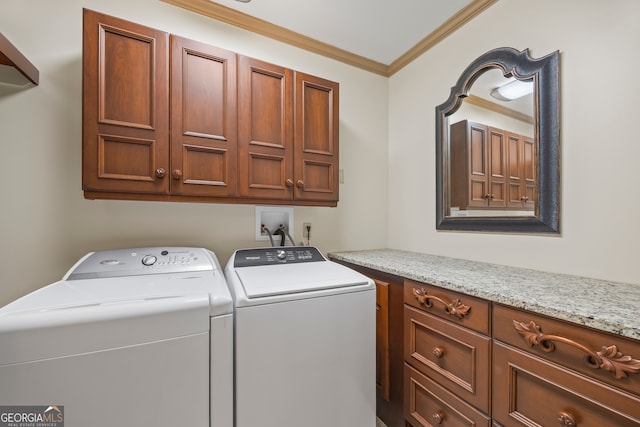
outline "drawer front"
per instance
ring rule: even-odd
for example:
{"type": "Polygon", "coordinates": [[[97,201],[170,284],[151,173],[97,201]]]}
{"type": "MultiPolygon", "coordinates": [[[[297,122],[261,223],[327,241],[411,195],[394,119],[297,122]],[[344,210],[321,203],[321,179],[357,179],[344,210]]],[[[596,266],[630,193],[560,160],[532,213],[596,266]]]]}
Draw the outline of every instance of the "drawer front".
{"type": "Polygon", "coordinates": [[[490,404],[490,338],[456,325],[409,306],[405,306],[405,351],[404,355],[405,361],[424,374],[438,382],[466,401],[475,406],[484,412],[489,414],[490,404]]]}
{"type": "Polygon", "coordinates": [[[439,317],[474,330],[486,335],[490,335],[490,302],[481,299],[447,290],[434,286],[407,279],[404,280],[404,297],[405,303],[439,317]]]}
{"type": "Polygon", "coordinates": [[[519,350],[494,341],[493,346],[493,382],[492,417],[504,427],[519,426],[533,426],[626,427],[640,425],[640,399],[636,396],[616,389],[523,352],[519,350]]]}
{"type": "Polygon", "coordinates": [[[405,390],[404,412],[406,420],[414,426],[423,426],[472,427],[489,427],[491,423],[490,419],[451,393],[429,378],[405,363],[405,374],[404,378],[405,390]]]}
{"type": "Polygon", "coordinates": [[[640,395],[640,342],[562,321],[496,304],[493,306],[493,334],[496,339],[579,372],[630,392],[640,395]]]}

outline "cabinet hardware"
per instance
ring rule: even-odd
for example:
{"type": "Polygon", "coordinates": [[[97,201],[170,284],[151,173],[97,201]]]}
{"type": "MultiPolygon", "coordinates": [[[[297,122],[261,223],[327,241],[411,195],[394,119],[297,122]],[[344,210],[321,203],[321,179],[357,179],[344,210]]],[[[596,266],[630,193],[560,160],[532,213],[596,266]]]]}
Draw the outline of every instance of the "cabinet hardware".
{"type": "Polygon", "coordinates": [[[426,291],[422,289],[417,289],[413,288],[412,292],[421,305],[430,308],[433,306],[432,300],[439,302],[445,306],[445,310],[449,315],[457,317],[458,319],[462,319],[469,314],[471,307],[462,303],[459,299],[454,299],[451,303],[433,295],[428,295],[426,291]]]}
{"type": "Polygon", "coordinates": [[[304,181],[300,180],[297,180],[297,185],[299,188],[303,188],[304,186],[304,181]]]}
{"type": "Polygon", "coordinates": [[[180,169],[176,169],[172,171],[172,175],[173,179],[178,180],[182,178],[183,174],[183,173],[180,169]]]}
{"type": "Polygon", "coordinates": [[[432,352],[433,355],[437,358],[441,358],[444,356],[445,352],[444,348],[440,347],[435,347],[432,352]]]}
{"type": "Polygon", "coordinates": [[[437,412],[432,415],[432,418],[435,424],[441,424],[444,419],[444,414],[441,412],[437,412]]]}
{"type": "Polygon", "coordinates": [[[285,183],[287,187],[292,187],[294,184],[292,179],[286,179],[285,183]]]}
{"type": "Polygon", "coordinates": [[[157,168],[155,172],[156,177],[159,178],[164,178],[166,174],[166,172],[164,168],[157,168]]]}
{"type": "Polygon", "coordinates": [[[565,412],[560,412],[558,416],[558,421],[561,426],[568,427],[576,427],[577,425],[575,418],[571,413],[565,412]]]}
{"type": "Polygon", "coordinates": [[[555,345],[554,341],[567,344],[585,353],[584,360],[587,366],[594,369],[602,369],[613,374],[616,379],[627,378],[630,373],[635,374],[640,373],[640,360],[635,359],[628,355],[624,355],[618,350],[616,345],[602,346],[601,351],[593,351],[585,346],[569,338],[553,335],[543,333],[540,326],[533,321],[526,323],[513,320],[514,327],[517,331],[531,348],[538,346],[543,351],[549,353],[555,351],[555,345]]]}

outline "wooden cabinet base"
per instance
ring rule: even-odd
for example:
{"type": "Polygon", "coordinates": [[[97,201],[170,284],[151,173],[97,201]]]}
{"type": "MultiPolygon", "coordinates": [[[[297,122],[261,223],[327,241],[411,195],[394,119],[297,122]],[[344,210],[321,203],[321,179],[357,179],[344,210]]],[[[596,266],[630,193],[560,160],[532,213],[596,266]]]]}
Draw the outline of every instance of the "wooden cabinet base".
{"type": "MultiPolygon", "coordinates": [[[[293,205],[290,200],[243,198],[195,196],[166,195],[156,194],[122,193],[91,191],[85,191],[84,194],[85,199],[94,200],[124,200],[147,201],[183,202],[206,203],[247,204],[256,205],[264,204],[273,205],[293,205]]],[[[338,202],[336,201],[326,201],[321,202],[315,201],[296,201],[295,206],[313,206],[336,207],[338,202]]]]}

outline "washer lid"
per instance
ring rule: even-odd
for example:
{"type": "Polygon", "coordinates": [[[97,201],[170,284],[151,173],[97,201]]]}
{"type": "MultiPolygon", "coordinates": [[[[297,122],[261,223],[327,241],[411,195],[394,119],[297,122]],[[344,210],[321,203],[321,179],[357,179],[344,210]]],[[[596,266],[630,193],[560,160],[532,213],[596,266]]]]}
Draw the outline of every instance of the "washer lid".
{"type": "Polygon", "coordinates": [[[295,294],[331,289],[369,285],[368,278],[342,265],[329,261],[318,262],[245,267],[234,269],[241,283],[247,298],[252,299],[271,296],[295,294]]]}

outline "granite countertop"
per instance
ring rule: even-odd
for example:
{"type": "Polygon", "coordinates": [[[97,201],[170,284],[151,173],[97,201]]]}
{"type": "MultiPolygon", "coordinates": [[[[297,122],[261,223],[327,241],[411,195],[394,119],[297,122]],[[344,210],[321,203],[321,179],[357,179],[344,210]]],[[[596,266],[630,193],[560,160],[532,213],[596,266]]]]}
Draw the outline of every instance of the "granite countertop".
{"type": "Polygon", "coordinates": [[[329,253],[329,257],[338,260],[449,289],[488,300],[546,315],[634,339],[640,339],[640,285],[613,282],[465,260],[398,250],[380,249],[371,250],[329,253]]]}

